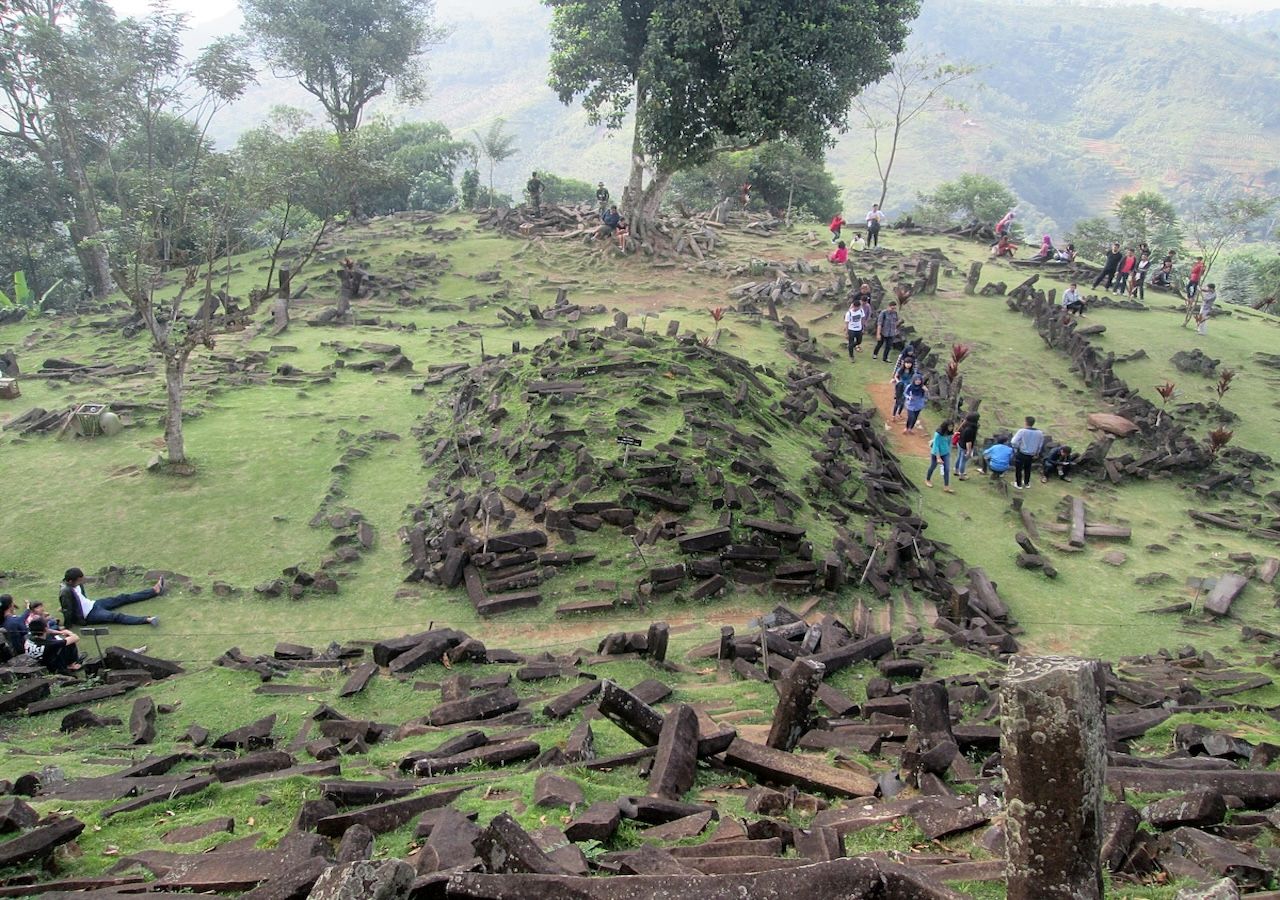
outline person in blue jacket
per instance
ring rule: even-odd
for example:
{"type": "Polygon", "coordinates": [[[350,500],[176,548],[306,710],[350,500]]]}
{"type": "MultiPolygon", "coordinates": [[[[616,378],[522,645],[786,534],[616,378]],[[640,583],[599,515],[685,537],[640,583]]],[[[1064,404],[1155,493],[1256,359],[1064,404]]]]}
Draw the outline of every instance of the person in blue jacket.
{"type": "Polygon", "coordinates": [[[930,450],[930,462],[926,476],[925,483],[926,487],[932,487],[932,475],[940,465],[943,475],[945,493],[955,493],[950,487],[950,458],[953,432],[951,420],[946,420],[939,425],[932,438],[930,450]]]}
{"type": "Polygon", "coordinates": [[[982,471],[997,474],[1001,474],[1009,470],[1012,466],[1014,455],[1014,449],[1009,445],[1007,437],[1002,437],[994,444],[983,452],[985,467],[982,471]]]}
{"type": "Polygon", "coordinates": [[[916,373],[905,389],[904,394],[907,417],[903,434],[912,433],[920,415],[927,402],[928,392],[921,374],[916,373]]]}

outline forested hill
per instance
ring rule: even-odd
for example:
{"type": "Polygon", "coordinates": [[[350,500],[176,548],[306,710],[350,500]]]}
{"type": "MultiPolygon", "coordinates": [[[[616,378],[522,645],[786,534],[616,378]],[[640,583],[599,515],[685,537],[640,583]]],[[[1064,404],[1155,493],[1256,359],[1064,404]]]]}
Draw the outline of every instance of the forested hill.
{"type": "MultiPolygon", "coordinates": [[[[911,40],[917,47],[984,68],[963,94],[968,109],[939,112],[908,131],[887,206],[894,211],[910,205],[916,193],[963,171],[985,171],[1010,183],[1021,197],[1059,228],[1103,208],[1117,194],[1147,186],[1178,196],[1207,178],[1230,173],[1248,182],[1280,183],[1280,45],[1274,16],[1230,21],[1155,6],[1103,7],[982,0],[925,0],[911,40]]],[[[416,108],[399,108],[390,99],[378,108],[405,118],[436,118],[467,138],[471,129],[504,115],[518,136],[519,154],[498,169],[495,180],[509,189],[521,185],[532,167],[589,180],[620,181],[627,159],[627,141],[588,125],[578,108],[562,106],[546,85],[549,11],[536,0],[440,0],[438,19],[453,26],[451,37],[431,54],[431,96],[416,108]]],[[[851,209],[863,206],[878,193],[869,135],[856,121],[829,154],[831,167],[851,209]]],[[[269,75],[221,124],[223,143],[261,119],[273,103],[309,106],[306,93],[269,75]]]]}

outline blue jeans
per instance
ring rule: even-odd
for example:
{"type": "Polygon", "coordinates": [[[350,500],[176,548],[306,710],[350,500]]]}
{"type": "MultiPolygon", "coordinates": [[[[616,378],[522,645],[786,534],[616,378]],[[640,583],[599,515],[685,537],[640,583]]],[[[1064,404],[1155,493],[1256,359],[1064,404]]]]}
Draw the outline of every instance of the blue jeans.
{"type": "Polygon", "coordinates": [[[969,453],[961,445],[956,447],[956,459],[954,469],[955,473],[959,476],[965,474],[969,457],[969,453]]]}
{"type": "Polygon", "coordinates": [[[944,486],[949,486],[950,474],[950,455],[939,456],[935,454],[931,454],[930,459],[930,464],[926,476],[926,481],[931,480],[936,469],[941,466],[944,482],[944,486]]]}
{"type": "Polygon", "coordinates": [[[917,422],[922,409],[915,409],[913,410],[908,408],[905,426],[906,430],[912,430],[917,422]]]}
{"type": "Polygon", "coordinates": [[[116,612],[119,607],[129,604],[151,599],[159,595],[153,588],[93,601],[88,614],[85,618],[86,624],[106,624],[137,625],[148,624],[148,618],[116,612]]]}

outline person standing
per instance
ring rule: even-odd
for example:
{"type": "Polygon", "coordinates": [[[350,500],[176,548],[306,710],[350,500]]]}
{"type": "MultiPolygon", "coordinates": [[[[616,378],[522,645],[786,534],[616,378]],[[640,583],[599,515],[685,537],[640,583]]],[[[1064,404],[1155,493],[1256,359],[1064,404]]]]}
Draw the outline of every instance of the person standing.
{"type": "Polygon", "coordinates": [[[1123,255],[1121,251],[1119,242],[1113,242],[1110,249],[1106,254],[1103,268],[1091,286],[1096,289],[1104,280],[1106,289],[1111,289],[1123,255]]]}
{"type": "Polygon", "coordinates": [[[932,487],[932,477],[935,470],[940,466],[943,474],[944,486],[944,493],[955,493],[950,487],[950,458],[952,439],[952,423],[948,420],[939,424],[932,438],[930,449],[930,462],[926,476],[925,483],[926,487],[932,487]]]}
{"type": "Polygon", "coordinates": [[[1015,216],[1015,211],[1011,209],[999,221],[995,227],[995,233],[997,237],[1009,235],[1015,216]]]}
{"type": "Polygon", "coordinates": [[[1014,462],[1015,472],[1015,486],[1019,489],[1024,489],[1030,486],[1034,461],[1042,448],[1044,441],[1044,433],[1035,427],[1036,419],[1029,415],[1025,420],[1025,426],[1017,431],[1010,442],[1015,454],[1014,462]]]}
{"type": "Polygon", "coordinates": [[[885,218],[885,214],[881,211],[878,203],[874,203],[866,215],[866,220],[867,232],[864,247],[869,248],[874,245],[878,248],[878,236],[885,218]]]}
{"type": "Polygon", "coordinates": [[[980,415],[977,411],[972,411],[965,416],[958,433],[958,441],[956,446],[955,473],[959,480],[967,480],[967,468],[968,462],[974,455],[979,431],[980,415]]]}
{"type": "Polygon", "coordinates": [[[912,373],[911,380],[905,387],[904,394],[906,413],[906,421],[903,433],[908,434],[912,433],[922,411],[927,403],[928,395],[927,388],[920,373],[912,373]]]}
{"type": "Polygon", "coordinates": [[[542,181],[538,178],[538,174],[535,170],[526,185],[526,190],[529,198],[530,204],[535,212],[540,212],[541,199],[544,186],[542,181]]]}
{"type": "Polygon", "coordinates": [[[838,212],[832,219],[829,226],[832,236],[832,243],[838,243],[841,238],[841,234],[843,227],[846,223],[841,213],[838,212]]]}
{"type": "Polygon", "coordinates": [[[1194,297],[1199,289],[1199,286],[1205,271],[1205,265],[1203,256],[1197,256],[1190,272],[1186,292],[1189,299],[1194,297]]]}
{"type": "Polygon", "coordinates": [[[603,181],[599,182],[595,195],[598,206],[598,212],[602,219],[609,206],[610,194],[603,181]]]}
{"type": "Polygon", "coordinates": [[[1143,250],[1130,281],[1129,296],[1145,301],[1145,282],[1151,262],[1149,250],[1143,250]]]}
{"type": "Polygon", "coordinates": [[[63,612],[64,624],[110,624],[134,625],[149,624],[158,627],[159,617],[142,617],[116,612],[119,607],[161,596],[166,589],[165,578],[159,578],[153,587],[132,593],[96,600],[87,599],[84,589],[85,576],[81,569],[73,566],[65,572],[59,595],[60,607],[63,612]]]}
{"type": "Polygon", "coordinates": [[[1117,269],[1114,291],[1117,295],[1126,293],[1128,280],[1136,268],[1137,260],[1133,248],[1128,248],[1117,269]]]}
{"type": "Polygon", "coordinates": [[[845,320],[848,355],[851,361],[855,361],[855,351],[860,347],[863,337],[868,311],[864,306],[859,295],[855,294],[851,299],[849,307],[845,315],[845,320]]]}
{"type": "Polygon", "coordinates": [[[1207,335],[1207,324],[1216,303],[1216,287],[1215,283],[1211,283],[1199,294],[1200,308],[1197,318],[1197,332],[1201,335],[1207,335]]]}
{"type": "Polygon", "coordinates": [[[896,300],[890,300],[886,308],[879,313],[876,320],[876,332],[877,342],[873,349],[873,359],[884,350],[881,356],[882,362],[889,362],[889,355],[892,347],[896,342],[899,330],[900,320],[896,300]]]}

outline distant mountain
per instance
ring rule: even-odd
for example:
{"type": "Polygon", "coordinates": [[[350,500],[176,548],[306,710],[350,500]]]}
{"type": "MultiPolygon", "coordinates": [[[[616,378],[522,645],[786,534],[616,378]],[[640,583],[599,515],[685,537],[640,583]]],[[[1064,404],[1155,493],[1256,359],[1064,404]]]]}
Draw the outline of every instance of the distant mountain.
{"type": "MultiPolygon", "coordinates": [[[[1183,199],[1205,179],[1228,173],[1249,184],[1280,187],[1280,12],[1222,19],[1153,5],[1096,7],[992,0],[926,0],[911,39],[914,46],[983,68],[964,95],[968,108],[924,117],[906,133],[886,205],[892,213],[911,207],[918,192],[965,171],[985,171],[1011,184],[1026,204],[1023,221],[1031,228],[1063,231],[1078,218],[1104,210],[1118,194],[1147,186],[1183,199]]],[[[589,126],[579,108],[562,106],[547,86],[549,11],[537,0],[440,0],[437,19],[453,27],[450,37],[430,54],[430,97],[418,106],[401,107],[388,97],[374,110],[408,119],[437,118],[462,136],[502,115],[518,135],[519,154],[499,168],[496,179],[509,191],[518,188],[533,168],[616,184],[626,176],[627,137],[589,126]]],[[[868,133],[854,120],[828,156],[851,213],[858,214],[879,194],[868,133]]],[[[267,76],[221,120],[215,137],[224,145],[263,119],[272,104],[317,108],[297,85],[267,76]]],[[[200,38],[235,27],[229,20],[202,25],[200,38]]]]}

